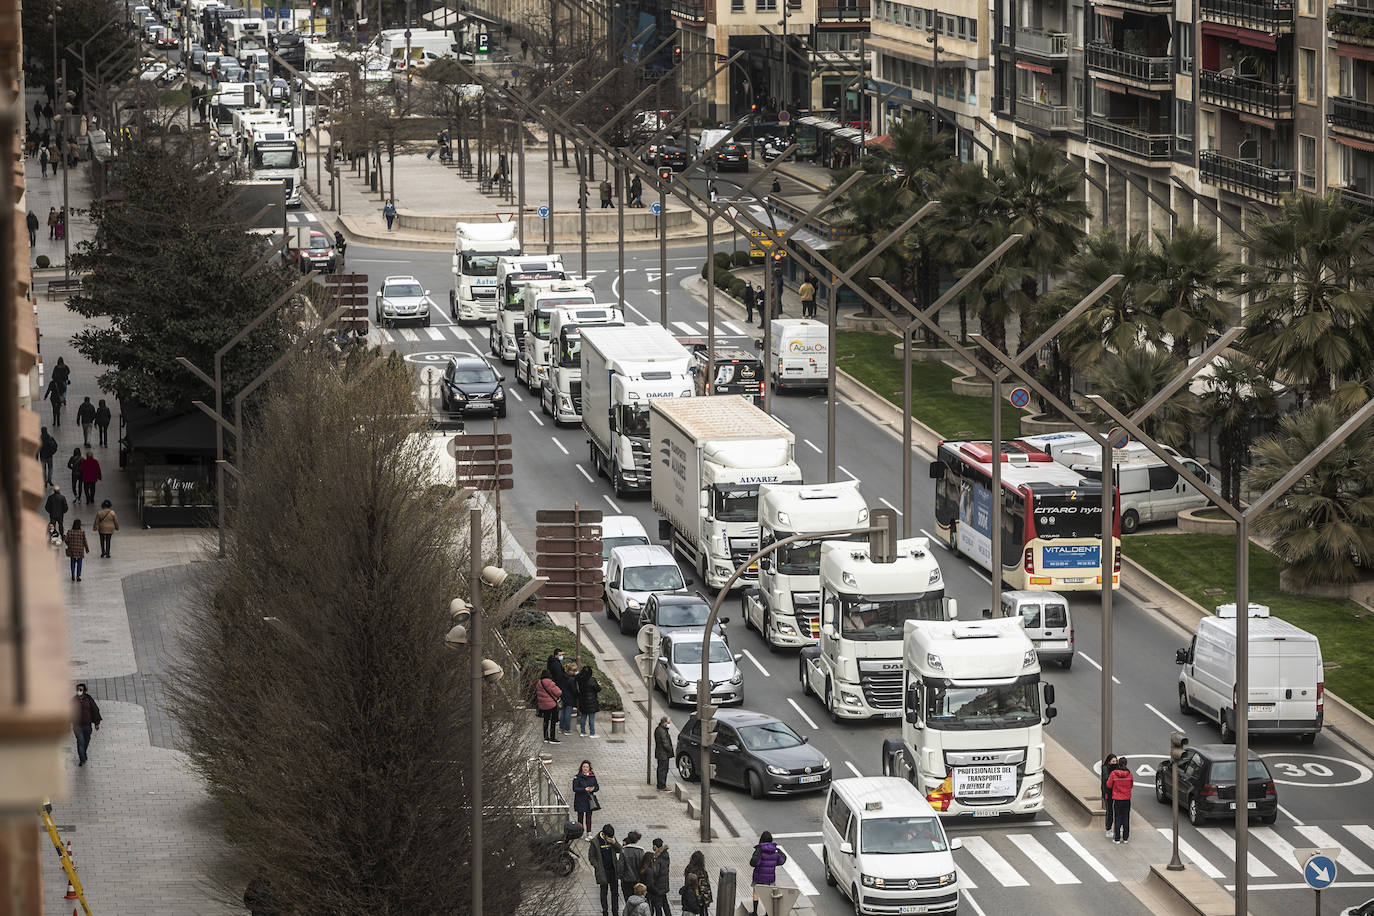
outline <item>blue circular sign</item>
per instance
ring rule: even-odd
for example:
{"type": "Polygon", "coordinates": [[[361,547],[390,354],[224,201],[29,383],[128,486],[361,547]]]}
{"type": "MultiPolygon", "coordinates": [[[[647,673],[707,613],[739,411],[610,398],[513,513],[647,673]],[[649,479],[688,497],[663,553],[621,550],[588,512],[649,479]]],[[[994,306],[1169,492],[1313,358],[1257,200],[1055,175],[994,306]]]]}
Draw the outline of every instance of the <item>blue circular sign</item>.
{"type": "Polygon", "coordinates": [[[1030,393],[1028,389],[1024,387],[1017,387],[1012,389],[1009,396],[1010,403],[1015,407],[1019,408],[1023,408],[1029,405],[1030,401],[1030,393]]]}
{"type": "Polygon", "coordinates": [[[537,208],[537,215],[542,219],[548,219],[550,212],[549,207],[545,205],[542,205],[537,208]]]}
{"type": "Polygon", "coordinates": [[[651,211],[654,215],[660,214],[662,209],[661,205],[657,202],[653,202],[650,207],[651,211]]]}
{"type": "Polygon", "coordinates": [[[513,68],[511,71],[511,76],[514,78],[519,78],[520,74],[519,68],[513,68]]]}
{"type": "Polygon", "coordinates": [[[1313,855],[1307,862],[1303,870],[1303,875],[1307,885],[1315,890],[1321,890],[1330,886],[1336,880],[1337,870],[1335,861],[1326,855],[1313,855]]]}

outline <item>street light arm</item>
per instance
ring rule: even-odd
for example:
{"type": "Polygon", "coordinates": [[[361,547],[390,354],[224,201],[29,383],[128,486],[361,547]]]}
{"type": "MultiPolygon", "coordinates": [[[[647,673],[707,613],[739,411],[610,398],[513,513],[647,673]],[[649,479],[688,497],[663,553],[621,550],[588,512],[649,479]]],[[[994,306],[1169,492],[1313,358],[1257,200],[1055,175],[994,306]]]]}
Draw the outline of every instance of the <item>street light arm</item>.
{"type": "MultiPolygon", "coordinates": [[[[645,144],[635,151],[634,157],[638,158],[655,142],[657,137],[665,134],[677,125],[691,114],[691,108],[688,107],[655,131],[649,143],[645,144]]],[[[745,53],[740,51],[732,55],[719,65],[704,79],[689,88],[688,94],[694,93],[703,86],[718,76],[721,71],[726,69],[745,53]]]]}
{"type": "Polygon", "coordinates": [[[917,325],[923,326],[949,346],[959,356],[971,365],[978,372],[992,378],[995,373],[940,325],[932,316],[921,311],[908,301],[884,279],[879,277],[868,278],[895,301],[901,303],[913,316],[912,321],[904,325],[896,321],[896,316],[882,309],[889,319],[903,329],[908,338],[917,325]]]}
{"type": "MultiPolygon", "coordinates": [[[[241,421],[243,401],[254,391],[268,380],[285,362],[312,342],[315,335],[322,329],[336,321],[349,306],[340,306],[316,326],[301,337],[267,368],[235,395],[235,421],[241,421]]],[[[240,439],[240,430],[237,426],[233,428],[236,441],[240,439]]]]}
{"type": "Polygon", "coordinates": [[[1013,234],[1005,239],[977,264],[956,281],[946,293],[938,298],[925,312],[932,316],[965,290],[972,282],[1024,237],[1020,234],[1013,234]]]}
{"type": "Polygon", "coordinates": [[[1106,438],[1081,417],[1069,406],[1061,401],[1054,392],[1042,385],[1022,365],[1018,364],[979,334],[972,334],[971,339],[990,354],[1028,387],[1039,395],[1051,406],[1072,422],[1091,439],[1094,444],[1100,447],[1109,446],[1106,438]]]}
{"type": "Polygon", "coordinates": [[[226,471],[237,480],[242,482],[244,478],[243,474],[233,463],[226,459],[216,459],[216,465],[226,471]]]}
{"type": "Polygon", "coordinates": [[[231,432],[235,429],[234,424],[231,423],[213,408],[204,402],[199,400],[192,400],[192,405],[196,407],[206,414],[219,426],[231,432]]]}
{"type": "Polygon", "coordinates": [[[272,315],[275,311],[283,306],[298,292],[306,286],[314,282],[318,272],[313,270],[295,282],[272,303],[217,351],[215,356],[218,361],[272,315]]]}
{"type": "Polygon", "coordinates": [[[189,371],[207,385],[213,389],[216,383],[212,377],[197,367],[187,357],[176,357],[176,362],[189,371]]]}
{"type": "Polygon", "coordinates": [[[501,610],[501,617],[509,615],[534,594],[550,581],[548,577],[536,576],[528,581],[523,587],[503,603],[501,610]]]}

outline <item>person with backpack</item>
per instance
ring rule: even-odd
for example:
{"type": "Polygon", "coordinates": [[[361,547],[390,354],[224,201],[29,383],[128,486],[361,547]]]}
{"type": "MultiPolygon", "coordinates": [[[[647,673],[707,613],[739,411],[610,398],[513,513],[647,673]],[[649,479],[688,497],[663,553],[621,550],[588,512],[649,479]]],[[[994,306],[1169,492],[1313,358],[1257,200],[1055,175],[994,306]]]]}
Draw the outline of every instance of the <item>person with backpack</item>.
{"type": "Polygon", "coordinates": [[[546,667],[541,672],[535,688],[535,701],[538,712],[543,721],[543,739],[545,743],[559,743],[556,733],[559,699],[562,695],[562,691],[546,667]]]}
{"type": "Polygon", "coordinates": [[[773,886],[777,880],[777,870],[786,863],[787,857],[784,851],[774,843],[771,832],[764,831],[754,849],[750,862],[752,868],[753,910],[754,916],[758,915],[758,886],[773,886]]]}
{"type": "MultiPolygon", "coordinates": [[[[642,835],[637,831],[632,830],[626,836],[617,867],[617,876],[621,882],[621,889],[628,905],[630,897],[636,893],[636,887],[640,880],[639,874],[641,865],[646,856],[646,851],[638,845],[642,835]]],[[[645,889],[641,886],[639,892],[642,896],[645,889]]],[[[646,916],[650,915],[646,908],[646,916]]]]}
{"type": "Polygon", "coordinates": [[[644,874],[643,880],[647,889],[647,894],[652,916],[672,916],[671,908],[668,899],[670,884],[670,860],[668,846],[661,838],[655,838],[652,844],[653,850],[647,857],[640,867],[644,874]]]}
{"type": "Polygon", "coordinates": [[[681,892],[683,896],[683,908],[685,912],[704,915],[709,913],[713,898],[709,875],[705,863],[704,853],[700,850],[696,850],[692,854],[684,871],[684,886],[681,892]],[[689,897],[695,901],[695,908],[688,906],[689,897]]]}
{"type": "Polygon", "coordinates": [[[599,887],[602,916],[617,916],[619,910],[618,901],[620,888],[618,881],[617,868],[622,846],[615,838],[615,831],[613,825],[607,824],[589,842],[589,860],[592,866],[594,877],[599,887]]]}
{"type": "Polygon", "coordinates": [[[42,466],[45,486],[53,486],[52,474],[55,456],[59,448],[58,442],[49,432],[47,426],[41,428],[40,446],[36,455],[42,466]]]}

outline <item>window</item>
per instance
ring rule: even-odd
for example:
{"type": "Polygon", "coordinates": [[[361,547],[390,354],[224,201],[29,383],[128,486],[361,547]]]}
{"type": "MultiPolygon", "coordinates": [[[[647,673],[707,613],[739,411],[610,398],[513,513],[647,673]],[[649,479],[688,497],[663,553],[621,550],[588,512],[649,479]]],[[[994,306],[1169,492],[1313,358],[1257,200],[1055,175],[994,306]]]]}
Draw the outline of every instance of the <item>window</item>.
{"type": "Polygon", "coordinates": [[[1193,32],[1190,23],[1179,23],[1176,33],[1177,43],[1178,71],[1184,73],[1192,73],[1194,56],[1193,41],[1193,32]]]}
{"type": "Polygon", "coordinates": [[[1179,137],[1191,139],[1194,135],[1194,123],[1193,102],[1180,99],[1176,101],[1176,133],[1179,137]]]}
{"type": "Polygon", "coordinates": [[[1172,490],[1178,481],[1178,473],[1167,465],[1148,468],[1149,490],[1153,492],[1162,492],[1172,490]]]}
{"type": "Polygon", "coordinates": [[[1107,113],[1109,103],[1108,94],[1106,90],[1094,86],[1092,90],[1092,114],[1096,117],[1105,117],[1107,113]]]}
{"type": "Polygon", "coordinates": [[[1083,118],[1084,110],[1084,82],[1082,78],[1072,78],[1072,86],[1074,110],[1074,116],[1079,119],[1083,118]]]}
{"type": "Polygon", "coordinates": [[[1299,156],[1300,182],[1303,189],[1316,189],[1316,141],[1314,137],[1300,135],[1299,156]]]}
{"type": "Polygon", "coordinates": [[[968,19],[968,40],[975,43],[978,39],[977,20],[973,19],[968,19]]]}
{"type": "Polygon", "coordinates": [[[1317,63],[1315,49],[1300,49],[1300,63],[1301,95],[1302,100],[1306,102],[1315,102],[1317,93],[1317,63]]]}
{"type": "Polygon", "coordinates": [[[1306,16],[1316,16],[1316,0],[1303,0],[1301,12],[1306,16]]]}
{"type": "Polygon", "coordinates": [[[744,12],[745,8],[744,0],[731,0],[731,12],[740,13],[744,12]]]}
{"type": "Polygon", "coordinates": [[[756,6],[756,11],[762,12],[777,11],[777,0],[755,0],[756,6]]]}

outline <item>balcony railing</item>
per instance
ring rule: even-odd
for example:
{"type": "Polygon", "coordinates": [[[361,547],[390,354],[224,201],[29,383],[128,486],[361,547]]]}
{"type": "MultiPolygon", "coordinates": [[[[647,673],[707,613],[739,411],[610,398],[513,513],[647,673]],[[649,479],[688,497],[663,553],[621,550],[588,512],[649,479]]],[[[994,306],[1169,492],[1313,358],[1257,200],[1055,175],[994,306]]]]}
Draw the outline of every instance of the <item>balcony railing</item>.
{"type": "Polygon", "coordinates": [[[1016,30],[1016,46],[1018,51],[1024,51],[1044,57],[1057,58],[1066,58],[1069,50],[1069,34],[1060,32],[1053,32],[1027,27],[1021,27],[1016,30]]]}
{"type": "Polygon", "coordinates": [[[1087,67],[1142,84],[1168,84],[1173,78],[1173,60],[1169,57],[1152,57],[1119,50],[1103,44],[1092,44],[1087,47],[1087,67]]]}
{"type": "Polygon", "coordinates": [[[1280,169],[1265,167],[1253,162],[1233,158],[1222,155],[1213,150],[1204,150],[1198,155],[1201,172],[1204,181],[1244,195],[1272,202],[1277,200],[1281,194],[1294,191],[1294,172],[1290,169],[1280,169]]]}
{"type": "Polygon", "coordinates": [[[867,22],[870,18],[870,0],[819,0],[817,9],[818,17],[821,21],[830,22],[867,22]]]}
{"type": "Polygon", "coordinates": [[[1374,195],[1363,193],[1353,189],[1342,188],[1337,190],[1337,198],[1343,205],[1359,214],[1365,219],[1374,220],[1374,195]]]}
{"type": "Polygon", "coordinates": [[[1203,20],[1235,25],[1249,29],[1272,33],[1292,31],[1294,12],[1292,0],[1199,0],[1199,8],[1203,20]]]}
{"type": "Polygon", "coordinates": [[[1356,132],[1367,135],[1374,135],[1374,102],[1345,97],[1337,97],[1331,100],[1328,115],[1328,122],[1335,129],[1356,132]]]}
{"type": "Polygon", "coordinates": [[[1152,134],[1124,124],[1114,123],[1102,118],[1089,118],[1085,125],[1086,136],[1091,141],[1140,158],[1150,160],[1167,160],[1170,156],[1171,134],[1152,134]]]}
{"type": "Polygon", "coordinates": [[[1216,71],[1202,70],[1199,76],[1201,93],[1204,101],[1220,106],[1272,118],[1291,117],[1293,113],[1294,97],[1290,86],[1283,86],[1254,79],[1222,74],[1216,71]]]}
{"type": "Polygon", "coordinates": [[[1070,107],[1065,105],[1053,105],[1026,99],[1016,99],[1016,119],[1034,127],[1049,131],[1068,130],[1071,118],[1070,107]]]}
{"type": "Polygon", "coordinates": [[[1374,46],[1374,6],[1345,3],[1335,3],[1330,8],[1327,20],[1327,27],[1338,42],[1370,46],[1374,46]]]}
{"type": "Polygon", "coordinates": [[[670,10],[673,17],[683,21],[695,23],[704,23],[706,19],[706,12],[703,0],[672,0],[670,10]]]}

